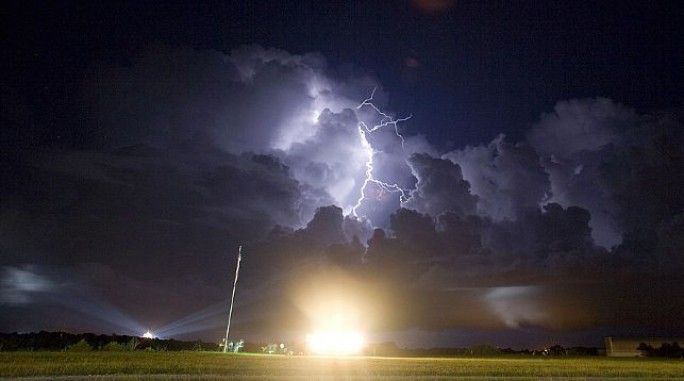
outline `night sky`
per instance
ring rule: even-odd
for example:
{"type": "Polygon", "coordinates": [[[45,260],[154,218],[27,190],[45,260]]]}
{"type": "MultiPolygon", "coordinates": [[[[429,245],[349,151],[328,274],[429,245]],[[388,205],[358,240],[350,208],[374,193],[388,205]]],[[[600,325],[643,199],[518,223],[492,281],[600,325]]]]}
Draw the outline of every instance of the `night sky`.
{"type": "Polygon", "coordinates": [[[3,5],[0,99],[0,328],[2,332],[51,330],[130,334],[152,330],[162,337],[218,341],[223,337],[238,248],[243,245],[243,259],[236,297],[233,336],[254,342],[300,340],[325,311],[343,310],[374,341],[394,341],[403,346],[464,346],[485,343],[522,348],[549,345],[600,345],[604,336],[684,336],[684,42],[684,7],[677,1],[499,1],[418,0],[337,2],[295,1],[204,2],[69,2],[12,1],[3,5]]]}

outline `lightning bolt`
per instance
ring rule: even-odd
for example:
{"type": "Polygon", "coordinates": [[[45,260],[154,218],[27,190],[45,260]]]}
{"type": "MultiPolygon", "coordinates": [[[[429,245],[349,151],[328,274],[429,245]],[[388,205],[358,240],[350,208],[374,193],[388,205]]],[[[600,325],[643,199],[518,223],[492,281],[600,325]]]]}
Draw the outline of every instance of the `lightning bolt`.
{"type": "Polygon", "coordinates": [[[379,187],[380,192],[376,198],[379,201],[385,193],[400,193],[400,202],[404,202],[408,200],[404,190],[396,183],[392,184],[386,183],[374,178],[373,173],[373,159],[377,151],[373,149],[367,138],[367,135],[387,126],[391,126],[395,134],[401,141],[402,149],[404,148],[404,137],[398,132],[398,124],[410,119],[412,115],[402,118],[395,119],[378,108],[373,102],[373,98],[377,87],[375,87],[370,96],[357,106],[357,110],[363,107],[369,107],[375,111],[380,117],[379,123],[370,128],[365,122],[360,121],[358,127],[362,145],[367,152],[368,156],[366,163],[365,179],[360,191],[360,196],[352,209],[352,213],[355,217],[359,217],[357,211],[366,196],[365,192],[368,185],[372,183],[379,187]]]}

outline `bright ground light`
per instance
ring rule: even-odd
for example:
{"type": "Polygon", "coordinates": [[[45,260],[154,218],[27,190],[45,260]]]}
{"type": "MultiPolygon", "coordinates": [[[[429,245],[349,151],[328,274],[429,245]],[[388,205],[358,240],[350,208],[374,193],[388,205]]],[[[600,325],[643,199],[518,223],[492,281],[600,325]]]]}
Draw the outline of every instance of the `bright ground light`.
{"type": "Polygon", "coordinates": [[[144,338],[153,339],[155,337],[153,333],[151,331],[147,330],[142,336],[144,338]]]}
{"type": "Polygon", "coordinates": [[[364,333],[367,327],[368,315],[363,315],[364,300],[361,296],[364,289],[347,275],[336,270],[328,270],[313,275],[309,278],[305,278],[303,284],[316,284],[316,287],[305,287],[294,290],[295,300],[304,313],[310,327],[306,336],[307,351],[312,354],[333,356],[361,354],[365,347],[364,333]]]}
{"type": "Polygon", "coordinates": [[[350,355],[360,353],[364,346],[364,340],[363,336],[360,332],[352,331],[318,331],[311,334],[307,335],[307,343],[312,353],[323,355],[350,355]]]}

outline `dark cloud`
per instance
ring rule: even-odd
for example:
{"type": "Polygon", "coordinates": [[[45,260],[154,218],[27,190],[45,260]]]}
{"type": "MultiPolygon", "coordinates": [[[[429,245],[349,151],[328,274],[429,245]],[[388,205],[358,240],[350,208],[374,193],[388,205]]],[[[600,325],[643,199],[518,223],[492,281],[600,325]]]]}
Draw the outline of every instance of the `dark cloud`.
{"type": "Polygon", "coordinates": [[[638,120],[637,114],[632,110],[605,98],[563,101],[557,103],[552,113],[542,114],[541,119],[531,130],[528,135],[528,139],[532,145],[542,157],[549,157],[553,156],[555,160],[561,161],[571,159],[576,155],[584,151],[596,151],[607,145],[617,143],[623,139],[623,134],[627,128],[638,120]]]}
{"type": "Polygon", "coordinates": [[[280,285],[271,289],[280,290],[277,298],[269,299],[272,317],[240,328],[250,332],[276,329],[281,324],[305,329],[312,296],[305,285],[309,284],[331,298],[351,299],[365,310],[364,318],[370,330],[402,330],[415,327],[433,330],[461,327],[496,329],[535,327],[546,329],[567,329],[587,327],[596,322],[588,300],[575,290],[574,280],[565,278],[553,279],[565,269],[575,271],[594,266],[597,262],[581,253],[593,252],[587,221],[587,212],[578,208],[566,210],[554,204],[544,212],[532,213],[514,226],[501,226],[474,216],[462,217],[456,214],[446,214],[440,217],[438,226],[431,216],[407,209],[401,209],[391,217],[391,236],[381,229],[376,229],[365,251],[358,241],[353,239],[329,245],[317,238],[328,235],[331,240],[339,240],[342,217],[338,207],[321,208],[307,228],[298,231],[282,232],[251,248],[253,262],[271,264],[271,275],[256,276],[253,270],[248,270],[250,279],[270,279],[280,285]],[[525,259],[527,251],[511,253],[503,243],[512,237],[503,235],[497,230],[514,229],[519,246],[532,245],[529,251],[537,254],[525,259]],[[556,256],[574,252],[582,259],[578,262],[557,260],[556,256]],[[523,243],[519,232],[537,234],[523,243]],[[488,236],[498,240],[495,245],[480,236],[488,236]],[[513,267],[508,256],[518,257],[513,267]],[[569,313],[574,308],[580,308],[581,313],[569,313]]]}
{"type": "Polygon", "coordinates": [[[40,246],[44,240],[45,249],[71,252],[70,258],[97,256],[106,259],[108,251],[118,252],[115,257],[123,254],[120,249],[122,244],[137,252],[135,241],[139,244],[157,240],[164,248],[173,244],[161,236],[174,237],[173,230],[186,231],[186,235],[175,236],[175,241],[206,228],[224,230],[228,221],[235,220],[244,221],[242,228],[235,227],[241,234],[257,238],[260,231],[266,233],[268,224],[297,224],[300,198],[298,184],[284,171],[249,155],[238,156],[217,152],[189,152],[172,157],[141,148],[137,153],[108,153],[91,151],[69,152],[32,151],[26,153],[20,166],[11,170],[15,181],[10,192],[5,193],[5,200],[12,200],[6,207],[6,229],[16,228],[19,235],[29,228],[42,230],[41,239],[27,242],[8,232],[8,239],[3,242],[10,257],[17,253],[26,256],[23,245],[40,246]],[[11,243],[14,239],[21,240],[18,247],[12,248],[11,243]]]}
{"type": "Polygon", "coordinates": [[[544,114],[521,142],[509,142],[502,134],[487,144],[440,153],[406,121],[393,126],[396,116],[360,103],[372,93],[379,107],[387,104],[388,96],[373,77],[355,69],[330,69],[319,55],[299,55],[253,46],[226,53],[155,46],[146,48],[126,66],[95,65],[83,81],[77,139],[60,147],[35,143],[41,134],[23,100],[5,96],[12,92],[3,87],[3,121],[18,131],[3,136],[0,230],[1,278],[2,329],[59,329],[82,314],[92,317],[92,329],[106,332],[113,326],[137,330],[146,325],[167,326],[167,332],[213,335],[220,331],[238,245],[244,246],[234,331],[253,340],[270,340],[276,335],[300,335],[329,308],[343,308],[360,325],[372,332],[466,329],[559,331],[606,327],[657,326],[681,330],[682,307],[669,301],[684,298],[678,275],[684,267],[681,253],[684,230],[684,134],[679,113],[642,114],[605,98],[560,101],[552,113],[544,114]],[[28,310],[35,316],[61,316],[52,322],[20,319],[28,310]],[[633,305],[649,305],[648,310],[635,311],[633,305]]]}
{"type": "Polygon", "coordinates": [[[506,142],[505,136],[501,135],[486,146],[468,147],[464,149],[447,153],[444,157],[458,164],[462,169],[464,178],[470,183],[472,193],[478,196],[477,208],[478,214],[488,216],[498,220],[505,218],[513,219],[524,209],[537,207],[551,196],[549,175],[542,166],[538,155],[530,146],[523,144],[513,144],[506,142]]]}
{"type": "MultiPolygon", "coordinates": [[[[305,221],[312,217],[315,207],[335,202],[347,210],[356,203],[365,174],[368,149],[362,141],[358,126],[360,119],[370,123],[379,116],[372,110],[355,108],[378,85],[376,80],[361,71],[328,69],[323,58],[314,54],[294,55],[275,49],[266,49],[255,45],[236,49],[227,54],[209,50],[201,51],[156,45],[145,48],[125,68],[99,65],[92,68],[83,82],[81,104],[83,129],[78,146],[99,149],[110,149],[139,144],[175,150],[180,146],[208,146],[235,154],[250,152],[275,154],[290,168],[292,175],[301,183],[314,207],[301,211],[305,221]]],[[[379,89],[374,100],[382,105],[387,96],[379,89]]],[[[377,136],[378,146],[383,139],[377,136]]]]}
{"type": "Polygon", "coordinates": [[[83,101],[85,122],[94,128],[87,132],[85,139],[93,145],[108,147],[144,143],[156,145],[168,145],[190,140],[199,140],[237,153],[250,150],[263,151],[276,143],[280,128],[293,119],[293,109],[300,111],[313,102],[307,81],[311,68],[299,63],[300,58],[275,50],[265,50],[258,47],[245,48],[228,55],[215,51],[198,51],[190,49],[175,49],[163,46],[151,46],[140,53],[128,67],[110,67],[102,65],[93,68],[83,83],[83,101]]]}
{"type": "Polygon", "coordinates": [[[56,329],[68,331],[97,330],[108,327],[122,333],[138,335],[153,323],[156,327],[169,319],[177,318],[179,312],[189,307],[200,308],[207,298],[216,297],[215,290],[202,282],[194,281],[188,276],[177,278],[188,284],[183,290],[171,288],[162,280],[156,284],[151,284],[129,276],[124,272],[117,271],[105,265],[92,263],[82,263],[67,266],[24,265],[20,266],[5,266],[2,270],[3,277],[0,304],[11,313],[0,318],[0,323],[14,325],[16,330],[31,330],[36,326],[44,326],[48,329],[56,329]],[[184,291],[197,296],[199,303],[188,301],[184,291]],[[135,318],[145,315],[144,321],[135,318]],[[22,314],[21,319],[17,319],[16,314],[22,314]],[[159,303],[158,299],[163,299],[165,303],[159,303]]]}
{"type": "Polygon", "coordinates": [[[575,100],[557,103],[554,113],[544,114],[539,123],[534,126],[527,137],[540,155],[551,180],[553,196],[552,200],[563,205],[579,205],[591,211],[595,238],[602,244],[609,247],[619,243],[623,232],[619,227],[616,219],[617,207],[611,190],[603,180],[601,164],[613,149],[623,146],[627,137],[626,132],[638,122],[638,116],[634,111],[604,98],[587,100],[575,100]]]}
{"type": "Polygon", "coordinates": [[[681,124],[673,114],[650,115],[639,115],[633,110],[604,98],[559,102],[555,109],[555,113],[543,115],[541,121],[530,131],[529,140],[540,155],[543,164],[551,179],[553,197],[550,199],[565,206],[577,205],[587,209],[592,215],[591,225],[595,239],[604,246],[610,247],[621,243],[625,234],[633,234],[634,230],[653,225],[680,212],[683,206],[679,197],[671,194],[680,191],[682,171],[680,145],[682,141],[681,124]]]}
{"type": "MultiPolygon", "coordinates": [[[[631,295],[642,304],[658,293],[681,294],[682,288],[664,281],[638,282],[638,277],[653,274],[654,268],[636,269],[618,255],[594,245],[589,225],[590,215],[587,210],[577,207],[564,208],[551,202],[541,210],[532,208],[519,212],[517,219],[496,221],[476,216],[464,216],[454,213],[441,214],[438,219],[409,209],[401,209],[391,216],[390,232],[377,228],[369,242],[360,267],[358,243],[336,244],[320,250],[319,258],[326,258],[353,280],[384,301],[376,304],[374,321],[382,321],[383,328],[400,330],[416,327],[439,330],[464,326],[490,330],[531,328],[550,330],[580,330],[603,325],[626,326],[647,325],[649,319],[626,316],[631,295]],[[643,289],[639,292],[632,292],[637,283],[643,289]]],[[[669,315],[682,312],[670,305],[662,307],[650,306],[649,313],[658,316],[656,325],[676,327],[669,315]]],[[[371,303],[371,296],[358,303],[371,303]]],[[[339,216],[333,219],[337,228],[340,220],[339,216]]]]}
{"type": "Polygon", "coordinates": [[[464,215],[473,214],[478,198],[470,193],[470,183],[463,179],[460,166],[446,159],[434,158],[425,154],[414,154],[407,160],[418,180],[415,190],[411,192],[411,198],[403,204],[405,207],[412,208],[422,212],[434,215],[447,211],[454,211],[464,215]]]}
{"type": "Polygon", "coordinates": [[[276,157],[248,154],[238,156],[217,151],[189,151],[166,156],[167,152],[140,146],[114,152],[79,151],[26,151],[17,166],[5,171],[14,181],[6,185],[2,200],[2,263],[8,269],[3,277],[2,300],[25,302],[8,306],[10,312],[3,319],[5,329],[85,329],[137,333],[139,327],[160,327],[171,321],[224,299],[228,283],[224,281],[235,253],[231,249],[248,240],[259,240],[267,234],[273,224],[298,225],[301,199],[298,182],[290,177],[288,169],[276,157]],[[116,313],[128,315],[128,321],[111,321],[99,315],[116,313]],[[36,317],[60,315],[50,320],[21,318],[28,311],[36,317]],[[99,290],[85,298],[82,294],[85,290],[99,290]],[[69,281],[69,288],[59,289],[55,286],[69,281]],[[77,270],[51,271],[52,266],[77,270]],[[48,284],[50,289],[35,289],[41,284],[48,284]],[[100,305],[112,303],[117,306],[106,309],[100,305]],[[86,271],[83,264],[95,264],[86,271]],[[37,266],[40,271],[36,273],[29,270],[37,266]]]}
{"type": "Polygon", "coordinates": [[[639,236],[643,244],[653,248],[655,242],[654,229],[648,229],[650,233],[636,233],[645,226],[654,226],[681,211],[680,198],[672,193],[679,191],[682,154],[676,143],[682,141],[679,117],[674,113],[664,113],[653,115],[639,115],[633,110],[604,98],[559,102],[554,113],[543,115],[541,121],[534,125],[528,136],[528,141],[512,145],[499,136],[487,146],[468,147],[447,153],[444,157],[458,163],[464,170],[464,179],[471,183],[471,192],[479,197],[478,214],[496,219],[506,218],[515,219],[520,211],[554,202],[566,207],[579,206],[589,211],[593,239],[600,245],[609,248],[619,245],[626,236],[639,236]],[[639,212],[635,211],[634,205],[640,205],[639,212]]]}

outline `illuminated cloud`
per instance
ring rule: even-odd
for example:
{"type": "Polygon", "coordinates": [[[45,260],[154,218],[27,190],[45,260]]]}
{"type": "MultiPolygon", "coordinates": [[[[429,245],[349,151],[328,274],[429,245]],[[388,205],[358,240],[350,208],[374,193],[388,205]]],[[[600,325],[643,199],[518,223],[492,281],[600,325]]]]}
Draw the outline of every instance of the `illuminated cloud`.
{"type": "Polygon", "coordinates": [[[522,325],[533,325],[548,320],[549,316],[548,306],[542,304],[536,300],[535,295],[537,291],[534,287],[524,286],[513,286],[511,287],[500,287],[490,290],[486,293],[485,300],[507,327],[514,328],[518,328],[522,325]]]}
{"type": "Polygon", "coordinates": [[[408,158],[408,163],[417,179],[416,189],[412,191],[410,199],[403,204],[404,207],[411,208],[435,216],[444,212],[452,211],[464,215],[474,214],[478,197],[470,194],[470,183],[463,179],[460,166],[446,159],[434,158],[425,154],[415,154],[408,158]]]}
{"type": "Polygon", "coordinates": [[[23,268],[23,269],[10,266],[3,268],[2,275],[2,280],[0,288],[0,303],[12,305],[21,304],[27,304],[32,302],[32,296],[49,291],[54,286],[50,280],[31,271],[31,267],[23,268]]]}
{"type": "MultiPolygon", "coordinates": [[[[470,183],[472,193],[478,197],[477,214],[495,219],[516,219],[524,209],[538,208],[547,203],[557,203],[565,207],[578,206],[590,212],[591,237],[599,245],[609,249],[619,246],[634,230],[644,226],[644,217],[654,226],[678,213],[684,206],[681,199],[672,195],[680,190],[682,167],[679,158],[682,153],[675,145],[682,140],[679,118],[674,114],[638,115],[635,111],[605,98],[560,101],[552,113],[544,114],[528,133],[526,141],[515,144],[507,142],[501,135],[488,144],[454,150],[442,156],[462,166],[464,179],[470,183]],[[634,205],[641,205],[646,217],[633,210],[634,205]],[[656,193],[647,191],[648,186],[655,186],[656,193]]],[[[652,232],[649,239],[642,235],[639,241],[653,248],[652,243],[644,243],[643,239],[653,240],[652,232]]]]}
{"type": "Polygon", "coordinates": [[[619,212],[613,194],[616,190],[612,189],[604,178],[605,172],[601,167],[614,151],[632,143],[626,141],[628,131],[636,127],[639,118],[634,111],[605,98],[583,100],[574,100],[558,103],[552,113],[542,115],[540,122],[533,127],[528,135],[528,139],[541,158],[545,169],[550,177],[552,188],[551,200],[565,206],[577,205],[587,209],[592,215],[591,225],[594,230],[593,235],[598,243],[609,248],[620,243],[622,239],[622,231],[617,220],[619,212]]]}
{"type": "Polygon", "coordinates": [[[506,142],[505,136],[501,135],[486,146],[482,145],[449,152],[443,156],[459,165],[463,172],[463,178],[469,182],[473,194],[477,195],[477,213],[498,220],[506,218],[515,219],[521,211],[530,208],[537,208],[542,204],[546,202],[551,194],[549,175],[541,165],[539,155],[530,147],[523,144],[513,144],[506,142]]]}
{"type": "MultiPolygon", "coordinates": [[[[356,108],[373,91],[375,104],[382,105],[387,99],[376,80],[366,74],[348,69],[343,75],[327,69],[324,58],[316,55],[293,55],[281,50],[263,48],[254,44],[225,54],[212,51],[199,51],[158,46],[151,46],[141,52],[130,67],[98,67],[92,69],[85,82],[83,96],[85,122],[99,127],[84,138],[91,147],[112,149],[143,144],[161,149],[170,154],[195,146],[208,146],[237,155],[247,152],[277,156],[290,170],[290,174],[300,185],[301,192],[306,199],[299,212],[302,226],[312,217],[315,207],[336,203],[348,213],[357,200],[364,180],[369,149],[388,152],[385,148],[396,143],[381,130],[373,134],[371,148],[359,133],[359,123],[375,124],[379,117],[373,108],[356,108]]],[[[402,160],[378,164],[377,172],[391,178],[396,171],[391,166],[403,167],[404,184],[410,175],[402,160]]],[[[426,146],[417,138],[412,140],[412,147],[426,146]]]]}
{"type": "Polygon", "coordinates": [[[354,112],[350,109],[346,109],[339,113],[334,113],[326,108],[320,115],[313,135],[303,142],[295,142],[285,152],[284,159],[293,169],[293,174],[298,180],[315,188],[325,190],[336,203],[349,211],[358,196],[365,177],[366,162],[368,154],[367,150],[362,144],[358,129],[358,120],[354,112]]]}
{"type": "MultiPolygon", "coordinates": [[[[103,266],[92,266],[85,265],[73,267],[62,267],[58,268],[39,265],[27,265],[22,268],[10,267],[3,268],[3,279],[0,288],[0,305],[27,310],[39,309],[53,314],[55,309],[61,312],[58,316],[54,316],[49,322],[45,322],[45,316],[31,314],[24,316],[18,328],[24,329],[37,324],[48,324],[54,326],[59,326],[63,329],[89,326],[93,327],[105,325],[113,327],[125,334],[141,334],[142,327],[118,308],[92,290],[89,290],[97,285],[88,282],[88,277],[96,273],[102,274],[103,266]]],[[[124,277],[118,276],[118,282],[130,281],[124,277]]]]}
{"type": "MultiPolygon", "coordinates": [[[[374,78],[360,71],[329,68],[322,57],[251,46],[227,53],[155,46],[144,49],[128,66],[93,66],[82,85],[82,140],[78,149],[19,150],[2,167],[4,177],[13,180],[2,185],[0,227],[3,272],[1,301],[12,310],[0,319],[4,327],[19,327],[24,308],[51,312],[55,305],[83,315],[99,309],[114,318],[95,317],[105,332],[113,325],[141,333],[148,327],[156,333],[213,335],[223,325],[221,302],[226,297],[237,245],[244,245],[244,263],[235,316],[236,332],[255,335],[301,329],[309,308],[300,298],[319,281],[359,299],[367,329],[381,331],[421,329],[564,329],[620,323],[620,316],[633,324],[648,323],[647,313],[631,315],[627,304],[637,287],[637,301],[645,303],[659,294],[681,295],[681,287],[673,281],[683,265],[680,254],[684,209],[684,142],[680,115],[673,113],[645,115],[603,98],[559,102],[551,113],[543,114],[524,139],[515,143],[500,134],[487,144],[438,151],[420,131],[421,121],[414,118],[393,128],[372,129],[383,117],[372,107],[356,107],[371,94],[379,109],[397,119],[387,108],[388,96],[374,78]],[[403,190],[408,199],[401,202],[399,193],[369,185],[353,216],[367,173],[368,158],[372,156],[373,178],[403,190]],[[54,288],[76,273],[79,286],[105,292],[85,298],[72,287],[54,288]],[[160,324],[136,323],[127,315],[155,317],[160,324]],[[51,263],[64,263],[70,271],[47,272],[51,263]],[[46,299],[69,295],[61,305],[46,299]],[[38,272],[22,263],[44,264],[38,272]],[[321,281],[321,274],[337,274],[321,281]]],[[[681,307],[659,303],[652,311],[658,322],[682,312],[681,307]]]]}

